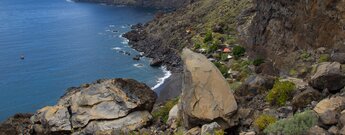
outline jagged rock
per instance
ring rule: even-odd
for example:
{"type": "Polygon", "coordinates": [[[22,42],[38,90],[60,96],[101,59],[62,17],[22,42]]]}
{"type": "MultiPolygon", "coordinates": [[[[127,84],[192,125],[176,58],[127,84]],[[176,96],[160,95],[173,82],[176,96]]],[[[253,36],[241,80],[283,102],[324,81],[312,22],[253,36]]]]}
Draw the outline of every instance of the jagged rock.
{"type": "Polygon", "coordinates": [[[237,109],[237,104],[232,92],[227,82],[222,75],[218,69],[210,62],[209,62],[205,56],[201,54],[195,53],[188,49],[184,49],[182,54],[182,58],[185,64],[184,77],[184,81],[183,88],[181,96],[182,103],[181,104],[183,113],[184,125],[190,128],[199,125],[205,124],[211,122],[216,119],[218,120],[227,122],[231,127],[233,122],[230,118],[237,109]]]}
{"type": "Polygon", "coordinates": [[[59,100],[58,105],[51,107],[46,107],[38,111],[32,118],[38,128],[40,124],[46,131],[55,132],[66,132],[74,131],[71,129],[79,129],[83,132],[90,133],[94,133],[97,131],[123,129],[133,130],[146,124],[152,117],[149,113],[152,109],[157,96],[148,86],[131,79],[112,79],[108,80],[99,80],[92,84],[83,85],[82,87],[72,88],[63,96],[59,100]]]}
{"type": "Polygon", "coordinates": [[[32,117],[32,121],[35,123],[41,123],[43,127],[43,128],[46,129],[41,131],[48,132],[67,132],[71,131],[72,127],[70,121],[70,113],[69,113],[67,108],[63,106],[47,106],[37,111],[37,113],[32,117]]]}
{"type": "Polygon", "coordinates": [[[195,127],[193,128],[192,128],[185,133],[184,135],[199,135],[201,131],[200,127],[195,127]]]}
{"type": "Polygon", "coordinates": [[[320,92],[316,90],[315,90],[312,88],[307,88],[306,90],[300,93],[299,93],[293,97],[292,102],[292,104],[294,108],[295,109],[308,107],[306,106],[312,102],[312,101],[316,101],[320,100],[322,96],[320,92]]]}
{"type": "Polygon", "coordinates": [[[176,129],[178,125],[178,122],[177,124],[179,117],[179,109],[178,105],[174,105],[173,107],[169,112],[169,116],[167,122],[168,125],[170,125],[170,127],[176,129]]]}
{"type": "Polygon", "coordinates": [[[320,114],[322,115],[319,115],[320,117],[321,122],[326,125],[333,125],[337,123],[337,112],[333,110],[328,110],[325,112],[320,114]]]}
{"type": "Polygon", "coordinates": [[[337,62],[323,62],[323,63],[318,64],[316,73],[312,76],[310,81],[309,84],[316,89],[321,90],[328,89],[330,92],[335,91],[342,89],[345,85],[345,76],[341,71],[341,64],[337,62]]]}
{"type": "Polygon", "coordinates": [[[298,78],[288,77],[284,79],[279,80],[282,81],[282,82],[285,81],[293,82],[295,84],[297,89],[300,90],[305,89],[309,86],[308,83],[303,80],[298,78]]]}
{"type": "Polygon", "coordinates": [[[113,120],[106,120],[96,121],[92,121],[81,131],[75,134],[91,134],[96,132],[97,131],[106,131],[110,130],[123,132],[127,131],[131,131],[142,127],[146,125],[149,120],[153,118],[152,117],[151,114],[147,111],[136,111],[134,112],[129,114],[125,117],[113,120]]]}
{"type": "Polygon", "coordinates": [[[0,135],[29,135],[33,132],[32,131],[33,126],[32,128],[30,117],[33,115],[31,114],[23,114],[19,113],[21,114],[16,114],[13,116],[7,119],[7,120],[0,123],[0,135]]]}
{"type": "Polygon", "coordinates": [[[216,122],[211,122],[213,123],[203,125],[201,129],[201,135],[207,135],[212,134],[210,135],[214,134],[215,131],[218,130],[222,129],[220,125],[216,122]]]}
{"type": "Polygon", "coordinates": [[[329,109],[330,111],[334,111],[341,112],[339,111],[344,110],[345,106],[345,97],[340,96],[336,96],[336,97],[327,98],[322,100],[314,107],[314,111],[320,116],[321,114],[326,113],[329,109]]]}
{"type": "Polygon", "coordinates": [[[331,60],[335,62],[338,62],[342,64],[345,64],[345,53],[335,53],[331,55],[331,60]]]}
{"type": "Polygon", "coordinates": [[[334,126],[333,126],[329,128],[328,131],[330,134],[334,135],[338,135],[339,131],[338,127],[334,126]]]}
{"type": "Polygon", "coordinates": [[[307,134],[310,135],[329,135],[329,133],[325,130],[322,128],[318,126],[313,126],[315,127],[310,128],[307,134]]]}
{"type": "Polygon", "coordinates": [[[150,63],[150,66],[157,67],[157,66],[161,66],[163,62],[161,59],[152,59],[150,63]]]}

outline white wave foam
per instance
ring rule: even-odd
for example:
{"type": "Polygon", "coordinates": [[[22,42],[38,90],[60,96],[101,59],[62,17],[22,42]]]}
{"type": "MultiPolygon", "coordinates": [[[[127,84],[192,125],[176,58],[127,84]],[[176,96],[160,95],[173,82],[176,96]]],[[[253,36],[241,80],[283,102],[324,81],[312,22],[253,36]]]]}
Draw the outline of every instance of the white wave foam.
{"type": "Polygon", "coordinates": [[[140,67],[144,67],[144,65],[140,63],[136,63],[138,64],[134,64],[134,66],[140,68],[140,67]]]}
{"type": "Polygon", "coordinates": [[[115,47],[111,49],[115,50],[121,50],[123,48],[117,47],[115,47]]]}
{"type": "Polygon", "coordinates": [[[124,38],[122,42],[120,43],[127,45],[129,42],[129,40],[125,38],[124,38]]]}
{"type": "Polygon", "coordinates": [[[66,0],[66,2],[74,3],[74,1],[72,0],[66,0]]]}
{"type": "Polygon", "coordinates": [[[165,80],[171,76],[172,75],[170,71],[165,68],[167,67],[163,66],[161,68],[163,71],[165,75],[164,76],[164,77],[158,79],[157,83],[154,87],[150,88],[154,90],[157,88],[163,84],[164,84],[165,80]]]}

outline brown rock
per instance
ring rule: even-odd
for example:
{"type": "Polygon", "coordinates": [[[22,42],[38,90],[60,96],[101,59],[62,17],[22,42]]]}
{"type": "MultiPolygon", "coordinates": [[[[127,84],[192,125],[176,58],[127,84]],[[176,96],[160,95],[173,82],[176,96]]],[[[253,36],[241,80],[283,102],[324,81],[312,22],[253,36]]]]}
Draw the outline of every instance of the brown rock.
{"type": "Polygon", "coordinates": [[[182,54],[182,58],[185,64],[184,77],[185,75],[182,94],[181,96],[182,104],[181,104],[185,122],[184,124],[188,127],[191,127],[204,124],[211,122],[216,119],[216,118],[227,122],[231,126],[232,121],[231,121],[230,117],[237,109],[237,104],[232,92],[227,82],[220,72],[213,64],[214,63],[209,62],[205,56],[201,54],[195,53],[188,49],[184,49],[182,54]]]}
{"type": "Polygon", "coordinates": [[[321,99],[322,97],[321,93],[319,91],[315,90],[312,88],[308,88],[308,89],[300,93],[299,93],[293,97],[292,102],[292,106],[293,104],[294,109],[303,108],[304,108],[313,101],[317,101],[321,99]]]}
{"type": "Polygon", "coordinates": [[[327,111],[323,113],[320,115],[319,114],[321,122],[326,125],[333,125],[337,123],[337,112],[333,110],[334,111],[330,110],[327,110],[327,111]]]}
{"type": "Polygon", "coordinates": [[[333,126],[329,128],[328,131],[331,135],[338,135],[339,134],[339,130],[338,127],[334,126],[333,126]]]}
{"type": "Polygon", "coordinates": [[[318,126],[313,126],[315,127],[310,128],[307,134],[310,135],[329,135],[329,133],[325,130],[322,128],[318,126]]]}
{"type": "Polygon", "coordinates": [[[345,97],[339,96],[336,97],[328,98],[322,100],[314,107],[314,111],[318,113],[320,115],[324,113],[326,113],[326,111],[331,110],[329,111],[334,111],[341,112],[339,111],[344,110],[345,106],[345,97]]]}

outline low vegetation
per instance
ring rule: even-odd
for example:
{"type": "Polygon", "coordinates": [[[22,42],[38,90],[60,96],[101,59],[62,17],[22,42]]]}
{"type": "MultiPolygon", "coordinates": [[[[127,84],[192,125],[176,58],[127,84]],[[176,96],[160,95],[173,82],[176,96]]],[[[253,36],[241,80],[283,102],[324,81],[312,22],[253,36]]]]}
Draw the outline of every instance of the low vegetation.
{"type": "Polygon", "coordinates": [[[315,125],[317,124],[317,120],[318,120],[316,115],[313,111],[309,110],[303,112],[302,113],[296,114],[292,117],[287,119],[280,120],[275,123],[268,126],[264,131],[264,133],[269,134],[275,134],[294,135],[298,135],[305,134],[307,131],[309,129],[315,125]]]}
{"type": "Polygon", "coordinates": [[[228,74],[229,69],[226,65],[222,64],[219,62],[214,62],[214,65],[218,68],[221,73],[225,78],[228,77],[229,73],[228,74]]]}
{"type": "Polygon", "coordinates": [[[268,95],[266,97],[266,102],[267,100],[270,104],[275,105],[281,106],[285,105],[286,101],[292,97],[292,93],[294,92],[295,88],[295,84],[291,82],[287,81],[284,81],[282,82],[278,80],[276,80],[274,85],[272,89],[268,92],[268,95]]]}
{"type": "Polygon", "coordinates": [[[254,124],[254,125],[260,129],[260,130],[264,130],[265,128],[271,124],[276,122],[277,120],[274,116],[263,114],[259,116],[259,117],[255,119],[254,124]]]}
{"type": "Polygon", "coordinates": [[[232,53],[235,58],[239,58],[245,54],[245,48],[244,48],[240,46],[236,46],[233,48],[233,52],[232,53]]]}
{"type": "Polygon", "coordinates": [[[330,58],[328,54],[321,54],[318,61],[318,62],[322,63],[320,62],[325,62],[329,61],[330,58]]]}
{"type": "Polygon", "coordinates": [[[154,119],[158,119],[161,118],[165,124],[167,121],[169,116],[169,112],[172,108],[172,107],[178,103],[179,98],[174,98],[176,99],[169,100],[164,103],[161,107],[156,110],[155,109],[152,113],[154,119]]]}

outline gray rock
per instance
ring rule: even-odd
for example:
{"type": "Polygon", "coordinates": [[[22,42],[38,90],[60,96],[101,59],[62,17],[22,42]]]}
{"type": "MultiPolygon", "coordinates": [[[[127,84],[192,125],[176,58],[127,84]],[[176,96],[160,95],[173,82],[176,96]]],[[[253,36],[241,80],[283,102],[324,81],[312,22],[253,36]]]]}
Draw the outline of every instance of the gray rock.
{"type": "Polygon", "coordinates": [[[216,122],[211,122],[213,123],[203,125],[201,129],[201,135],[214,135],[214,133],[217,129],[218,130],[222,129],[220,125],[216,122]]]}
{"type": "Polygon", "coordinates": [[[309,84],[316,89],[321,90],[328,89],[330,92],[335,91],[342,89],[345,85],[345,76],[341,71],[341,64],[337,62],[323,62],[323,63],[318,64],[316,73],[312,76],[310,81],[309,84]]]}
{"type": "Polygon", "coordinates": [[[331,55],[331,60],[335,62],[338,62],[342,64],[345,64],[345,53],[335,53],[331,55]]]}
{"type": "Polygon", "coordinates": [[[202,125],[211,122],[215,119],[220,119],[227,122],[229,126],[233,126],[230,116],[231,117],[237,109],[237,104],[231,89],[230,88],[228,83],[217,68],[215,67],[213,63],[209,62],[205,56],[201,54],[195,53],[188,49],[184,49],[182,54],[182,58],[185,64],[184,78],[183,91],[182,89],[181,100],[183,101],[181,104],[183,113],[184,125],[190,128],[198,125],[202,125]]]}
{"type": "MultiPolygon", "coordinates": [[[[63,106],[47,106],[37,111],[37,113],[31,118],[34,123],[41,123],[45,129],[44,130],[40,129],[40,132],[60,132],[71,131],[72,127],[72,126],[69,119],[70,117],[70,115],[67,108],[63,106]]],[[[40,127],[37,124],[36,128],[40,127]]]]}
{"type": "Polygon", "coordinates": [[[178,122],[177,124],[179,117],[179,109],[178,105],[174,105],[173,107],[169,112],[169,116],[167,122],[168,125],[170,125],[170,127],[176,129],[178,125],[178,122]]]}
{"type": "Polygon", "coordinates": [[[274,78],[270,77],[266,77],[259,75],[255,75],[257,76],[251,75],[253,76],[248,77],[244,83],[243,83],[239,89],[240,90],[235,91],[237,95],[244,96],[254,96],[258,94],[263,91],[265,91],[272,88],[274,83],[274,78]]]}
{"type": "Polygon", "coordinates": [[[109,130],[126,132],[127,131],[131,131],[137,129],[138,129],[144,126],[149,122],[152,117],[150,113],[146,111],[136,111],[134,112],[129,114],[125,117],[117,119],[112,120],[94,121],[91,122],[81,131],[78,133],[85,134],[92,134],[96,132],[97,131],[107,131],[109,130]]]}

